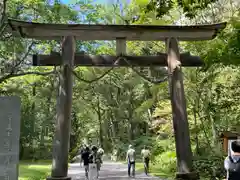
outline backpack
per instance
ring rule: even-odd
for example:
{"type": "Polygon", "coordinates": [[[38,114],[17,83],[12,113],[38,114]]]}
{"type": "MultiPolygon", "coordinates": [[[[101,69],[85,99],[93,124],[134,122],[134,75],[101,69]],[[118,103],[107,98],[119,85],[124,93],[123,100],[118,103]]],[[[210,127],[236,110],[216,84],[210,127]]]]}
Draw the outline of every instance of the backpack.
{"type": "Polygon", "coordinates": [[[89,159],[89,163],[95,163],[95,159],[93,154],[91,153],[89,156],[88,161],[89,159]]]}
{"type": "Polygon", "coordinates": [[[89,157],[89,163],[97,163],[101,162],[100,159],[99,155],[96,153],[94,153],[92,152],[89,157]]]}
{"type": "Polygon", "coordinates": [[[236,162],[235,163],[230,155],[229,158],[228,156],[230,162],[229,165],[229,179],[232,180],[230,179],[234,180],[235,178],[238,179],[240,174],[240,159],[236,162]]]}

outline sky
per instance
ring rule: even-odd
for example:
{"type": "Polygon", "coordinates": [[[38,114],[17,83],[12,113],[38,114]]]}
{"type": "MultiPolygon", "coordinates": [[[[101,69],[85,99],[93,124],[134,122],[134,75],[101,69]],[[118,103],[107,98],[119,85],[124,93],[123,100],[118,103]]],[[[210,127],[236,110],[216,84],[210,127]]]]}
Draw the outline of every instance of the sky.
{"type": "MultiPolygon", "coordinates": [[[[90,2],[92,1],[94,5],[95,4],[115,4],[115,3],[119,4],[120,7],[119,7],[121,11],[123,7],[123,3],[125,3],[130,4],[131,0],[92,0],[90,2]]],[[[68,5],[73,5],[78,1],[82,1],[86,3],[90,1],[88,0],[60,0],[61,3],[68,5]]],[[[84,16],[83,17],[85,20],[84,16]]]]}

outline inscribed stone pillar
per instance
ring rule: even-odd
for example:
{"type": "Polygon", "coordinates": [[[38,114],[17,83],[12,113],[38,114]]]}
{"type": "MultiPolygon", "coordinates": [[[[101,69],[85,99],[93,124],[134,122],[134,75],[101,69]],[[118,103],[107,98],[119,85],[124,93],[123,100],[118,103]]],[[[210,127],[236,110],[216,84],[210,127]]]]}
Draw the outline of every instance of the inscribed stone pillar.
{"type": "Polygon", "coordinates": [[[0,97],[0,120],[1,124],[0,129],[0,179],[3,180],[18,180],[18,172],[19,154],[20,132],[20,109],[21,104],[20,99],[21,98],[14,96],[10,97],[0,97]]]}

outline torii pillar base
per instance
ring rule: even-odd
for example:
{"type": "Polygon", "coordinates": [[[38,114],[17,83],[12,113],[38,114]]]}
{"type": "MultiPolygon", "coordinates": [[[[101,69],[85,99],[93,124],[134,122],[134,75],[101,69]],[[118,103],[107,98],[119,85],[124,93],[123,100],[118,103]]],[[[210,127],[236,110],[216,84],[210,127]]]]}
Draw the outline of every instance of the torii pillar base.
{"type": "Polygon", "coordinates": [[[71,177],[49,177],[45,180],[71,180],[71,177]]]}
{"type": "Polygon", "coordinates": [[[196,172],[191,172],[187,173],[176,173],[176,180],[199,180],[200,178],[199,179],[199,174],[196,172]]]}

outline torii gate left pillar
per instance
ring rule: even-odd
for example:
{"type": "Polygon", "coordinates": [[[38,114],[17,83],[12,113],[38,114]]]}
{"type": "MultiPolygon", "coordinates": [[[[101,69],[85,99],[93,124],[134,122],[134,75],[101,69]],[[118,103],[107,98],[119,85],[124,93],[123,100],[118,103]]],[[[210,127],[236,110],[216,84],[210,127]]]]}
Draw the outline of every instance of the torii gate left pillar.
{"type": "Polygon", "coordinates": [[[71,180],[71,177],[68,177],[68,160],[69,144],[71,125],[71,120],[72,98],[72,84],[73,86],[72,69],[74,64],[75,44],[75,40],[73,36],[67,36],[63,38],[62,45],[62,63],[60,76],[59,89],[59,94],[57,103],[60,103],[56,106],[58,107],[57,112],[55,132],[55,136],[53,142],[53,157],[51,177],[47,178],[49,180],[71,180]]]}

